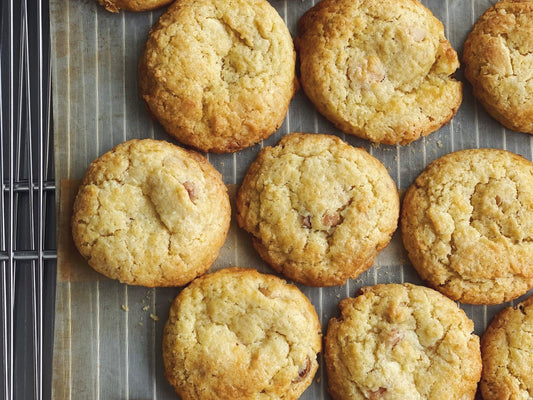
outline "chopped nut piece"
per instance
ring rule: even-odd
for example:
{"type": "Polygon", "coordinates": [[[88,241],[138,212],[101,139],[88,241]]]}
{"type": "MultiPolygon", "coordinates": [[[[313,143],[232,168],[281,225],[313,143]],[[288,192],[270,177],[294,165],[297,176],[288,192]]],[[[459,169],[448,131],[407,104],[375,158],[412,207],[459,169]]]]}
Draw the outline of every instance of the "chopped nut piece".
{"type": "Polygon", "coordinates": [[[401,331],[396,329],[394,329],[389,332],[385,343],[393,349],[403,338],[405,334],[401,331]]]}
{"type": "Polygon", "coordinates": [[[380,387],[380,388],[374,391],[369,391],[368,394],[368,399],[371,400],[378,400],[382,398],[382,394],[386,392],[387,390],[386,388],[380,387]]]}
{"type": "Polygon", "coordinates": [[[411,27],[409,30],[409,32],[411,36],[415,42],[419,42],[423,41],[426,37],[427,35],[427,31],[424,29],[417,27],[411,27]]]}
{"type": "Polygon", "coordinates": [[[334,213],[332,214],[325,214],[323,217],[322,222],[324,226],[334,227],[338,225],[342,220],[342,216],[338,213],[334,213]]]}
{"type": "Polygon", "coordinates": [[[190,199],[194,204],[197,197],[196,188],[194,183],[190,181],[184,181],[183,184],[184,187],[187,191],[190,199]]]}
{"type": "Polygon", "coordinates": [[[305,379],[305,378],[308,374],[310,372],[311,366],[311,361],[308,355],[306,358],[306,362],[305,366],[298,371],[298,376],[294,379],[292,381],[293,383],[297,383],[300,382],[305,379]]]}

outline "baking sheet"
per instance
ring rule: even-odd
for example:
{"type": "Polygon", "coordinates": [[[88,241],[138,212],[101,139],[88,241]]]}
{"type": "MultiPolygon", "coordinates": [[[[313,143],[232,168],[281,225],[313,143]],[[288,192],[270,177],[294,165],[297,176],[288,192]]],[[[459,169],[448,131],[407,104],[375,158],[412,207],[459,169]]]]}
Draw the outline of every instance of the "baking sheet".
{"type": "MultiPolygon", "coordinates": [[[[176,399],[176,394],[164,378],[161,351],[161,334],[171,301],[179,292],[179,288],[152,289],[123,285],[93,272],[74,249],[68,228],[72,201],[79,180],[92,160],[123,141],[135,138],[151,138],[172,140],[157,123],[151,121],[137,92],[137,63],[149,29],[162,12],[109,14],[92,0],[50,0],[56,178],[59,183],[58,267],[52,399],[176,399]]],[[[455,118],[440,130],[407,146],[374,145],[339,131],[317,113],[302,91],[294,97],[282,128],[264,142],[235,154],[207,155],[208,159],[222,173],[231,195],[235,192],[249,165],[263,146],[273,145],[289,131],[336,134],[353,145],[363,147],[384,163],[401,191],[407,188],[429,162],[452,151],[467,148],[489,147],[507,149],[531,160],[532,136],[507,130],[490,118],[481,106],[473,99],[469,85],[465,83],[464,100],[455,118]]],[[[392,282],[421,283],[405,255],[397,232],[391,243],[378,257],[373,267],[358,278],[342,286],[330,288],[300,287],[316,308],[324,330],[330,317],[336,314],[338,302],[345,297],[354,295],[361,286],[392,282]]],[[[443,23],[452,46],[461,54],[463,43],[475,20],[495,1],[428,0],[423,2],[443,23]]],[[[226,243],[212,270],[230,266],[255,267],[262,272],[272,272],[252,250],[250,239],[233,221],[226,243]]],[[[316,2],[308,0],[271,0],[295,37],[298,18],[316,2]]],[[[494,306],[460,305],[475,324],[475,333],[481,334],[495,313],[511,303],[494,306]]],[[[320,356],[321,366],[312,385],[301,399],[328,399],[324,362],[320,356]]],[[[463,80],[462,71],[457,72],[458,79],[463,80]]]]}

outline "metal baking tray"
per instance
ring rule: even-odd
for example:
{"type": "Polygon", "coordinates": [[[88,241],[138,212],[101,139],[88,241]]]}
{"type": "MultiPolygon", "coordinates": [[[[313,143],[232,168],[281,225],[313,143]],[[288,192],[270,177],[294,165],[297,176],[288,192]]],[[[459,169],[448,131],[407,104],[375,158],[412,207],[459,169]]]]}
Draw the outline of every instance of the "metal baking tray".
{"type": "MultiPolygon", "coordinates": [[[[94,273],[73,249],[68,228],[71,203],[77,184],[91,161],[119,143],[132,138],[153,138],[173,141],[160,126],[149,118],[137,90],[137,63],[149,30],[162,12],[109,14],[92,0],[50,0],[52,77],[56,180],[60,194],[58,245],[58,264],[53,375],[53,399],[175,399],[176,394],[164,378],[161,351],[161,334],[171,300],[180,292],[179,288],[153,289],[123,285],[94,273]]],[[[373,145],[366,141],[342,133],[320,115],[301,91],[294,97],[284,123],[276,133],[262,143],[234,154],[217,155],[207,154],[208,159],[221,173],[231,192],[239,185],[249,165],[263,146],[272,145],[289,132],[329,133],[337,135],[353,145],[363,147],[384,163],[401,191],[407,188],[429,162],[452,151],[467,148],[489,147],[506,149],[531,159],[532,136],[508,131],[490,117],[472,96],[470,86],[465,82],[463,103],[454,119],[438,131],[407,146],[373,145]]],[[[421,283],[406,257],[399,238],[396,233],[391,243],[378,257],[373,267],[359,277],[342,286],[329,288],[300,287],[316,308],[324,330],[330,317],[337,313],[337,304],[343,298],[354,295],[360,287],[379,283],[407,281],[421,283]]],[[[447,37],[460,55],[463,43],[474,22],[494,1],[424,0],[424,4],[443,22],[447,37]]],[[[212,270],[235,265],[258,268],[261,272],[272,272],[251,249],[250,238],[233,224],[226,244],[212,270]]],[[[300,16],[316,3],[311,0],[271,0],[295,37],[300,16]]],[[[460,305],[473,320],[476,333],[481,335],[495,313],[508,304],[493,306],[460,305]]],[[[322,356],[320,370],[302,399],[328,399],[327,383],[322,356]]],[[[458,79],[463,80],[462,71],[457,72],[458,79]]]]}

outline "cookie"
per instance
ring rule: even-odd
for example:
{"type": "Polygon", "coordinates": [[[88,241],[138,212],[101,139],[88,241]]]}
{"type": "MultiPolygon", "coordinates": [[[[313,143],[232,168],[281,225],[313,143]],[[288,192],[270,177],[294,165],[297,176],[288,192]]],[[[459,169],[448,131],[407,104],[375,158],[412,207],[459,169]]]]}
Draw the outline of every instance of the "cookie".
{"type": "Polygon", "coordinates": [[[254,246],[264,260],[280,273],[297,282],[313,286],[330,286],[343,284],[350,278],[356,277],[371,266],[374,258],[389,242],[396,228],[399,215],[399,198],[395,184],[383,165],[363,149],[352,147],[335,136],[316,134],[294,133],[283,137],[276,147],[264,147],[247,172],[236,197],[237,219],[240,226],[252,234],[254,246]]]}
{"type": "Polygon", "coordinates": [[[310,302],[298,288],[275,276],[261,274],[254,269],[228,268],[196,279],[177,296],[170,309],[169,317],[163,332],[163,357],[166,377],[183,400],[256,399],[297,399],[311,383],[318,367],[317,353],[321,351],[321,327],[316,313],[310,302]]]}
{"type": "Polygon", "coordinates": [[[511,300],[523,294],[533,286],[533,162],[517,155],[500,149],[471,149],[451,153],[431,163],[419,176],[405,194],[402,207],[401,224],[403,242],[413,265],[421,276],[429,285],[455,300],[475,304],[496,304],[511,300]]]}
{"type": "Polygon", "coordinates": [[[292,38],[283,20],[274,8],[265,0],[179,0],[170,6],[151,30],[139,64],[139,79],[140,93],[150,113],[160,122],[167,132],[181,142],[206,152],[224,153],[237,151],[250,146],[271,135],[281,126],[296,88],[295,67],[295,53],[292,38]]]}
{"type": "Polygon", "coordinates": [[[444,35],[443,25],[429,10],[416,0],[323,0],[302,16],[299,25],[299,37],[295,40],[301,63],[301,84],[305,92],[320,112],[343,131],[377,143],[394,144],[406,144],[439,129],[454,116],[462,100],[462,84],[454,79],[453,75],[459,65],[457,55],[444,35]]]}
{"type": "Polygon", "coordinates": [[[112,12],[117,13],[121,9],[126,11],[139,12],[154,10],[161,7],[165,6],[171,3],[174,0],[97,0],[100,5],[104,6],[106,10],[112,12]]]}
{"type": "Polygon", "coordinates": [[[129,141],[119,145],[91,163],[82,182],[75,200],[72,218],[72,232],[75,244],[81,254],[95,270],[109,277],[132,285],[153,286],[182,286],[207,270],[215,260],[226,238],[231,213],[228,195],[220,174],[202,155],[192,151],[188,151],[167,142],[148,139],[129,141]]]}
{"type": "Polygon", "coordinates": [[[498,313],[486,330],[481,340],[481,346],[483,369],[480,387],[484,400],[517,399],[530,399],[533,389],[533,296],[513,307],[506,308],[498,313]]]}
{"type": "Polygon", "coordinates": [[[531,55],[533,51],[533,3],[529,1],[510,0],[499,2],[490,7],[479,19],[465,41],[463,54],[464,74],[472,85],[474,95],[484,107],[492,117],[511,130],[524,132],[533,133],[533,82],[532,78],[533,62],[531,55]]]}
{"type": "Polygon", "coordinates": [[[432,289],[405,283],[407,284],[386,284],[363,288],[359,296],[342,300],[339,304],[342,316],[330,319],[325,340],[325,357],[328,380],[328,390],[335,400],[377,399],[426,399],[430,400],[451,399],[474,399],[481,372],[481,361],[479,339],[473,332],[474,324],[454,302],[432,289]]]}

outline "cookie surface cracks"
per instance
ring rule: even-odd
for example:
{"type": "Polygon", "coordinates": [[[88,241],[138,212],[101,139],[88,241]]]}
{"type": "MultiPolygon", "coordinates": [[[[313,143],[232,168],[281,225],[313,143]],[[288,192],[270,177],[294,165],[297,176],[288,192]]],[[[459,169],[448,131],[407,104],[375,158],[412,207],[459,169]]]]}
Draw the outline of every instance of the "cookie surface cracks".
{"type": "Polygon", "coordinates": [[[474,324],[454,302],[432,289],[410,284],[387,284],[364,288],[359,296],[342,300],[339,304],[342,317],[330,319],[325,342],[325,355],[328,377],[328,389],[334,399],[350,400],[369,399],[474,399],[481,372],[481,361],[478,337],[472,333],[474,324]]]}
{"type": "Polygon", "coordinates": [[[526,292],[533,284],[533,164],[524,158],[503,150],[491,149],[474,149],[451,153],[431,163],[409,189],[404,198],[401,221],[403,241],[413,264],[423,279],[436,289],[459,301],[477,304],[493,304],[508,301],[526,292]]]}
{"type": "Polygon", "coordinates": [[[229,225],[230,213],[229,199],[220,175],[201,154],[182,149],[170,143],[146,139],[141,141],[134,140],[123,143],[93,162],[90,166],[80,187],[74,206],[72,226],[74,240],[80,252],[94,269],[107,276],[131,284],[150,286],[180,286],[207,270],[216,257],[224,242],[229,225]]]}
{"type": "Polygon", "coordinates": [[[195,399],[208,400],[229,399],[296,400],[311,383],[318,367],[317,354],[321,349],[320,323],[312,305],[299,289],[272,275],[261,274],[252,269],[228,268],[196,279],[181,292],[172,305],[163,336],[163,351],[166,376],[184,400],[195,399]]]}
{"type": "Polygon", "coordinates": [[[492,116],[506,127],[512,130],[533,133],[533,3],[526,1],[501,1],[489,8],[479,19],[465,42],[463,56],[465,76],[472,84],[474,94],[492,116]]]}
{"type": "Polygon", "coordinates": [[[219,152],[236,151],[249,146],[274,133],[281,125],[296,87],[295,72],[295,52],[291,36],[282,19],[273,7],[265,0],[182,0],[173,4],[152,29],[142,55],[139,67],[140,92],[150,111],[169,133],[182,142],[204,151],[219,152]]]}
{"type": "Polygon", "coordinates": [[[481,340],[481,345],[483,364],[483,372],[480,385],[484,400],[496,400],[504,398],[513,399],[529,399],[533,390],[532,352],[533,348],[533,298],[531,297],[512,307],[508,307],[497,314],[485,332],[481,340]]]}
{"type": "Polygon", "coordinates": [[[345,132],[376,142],[390,144],[405,144],[436,130],[449,121],[455,114],[462,100],[462,84],[451,77],[459,65],[457,55],[444,35],[443,24],[433,16],[430,11],[418,2],[410,0],[380,1],[369,0],[347,1],[323,0],[302,17],[299,24],[300,34],[296,41],[301,60],[302,86],[319,111],[345,132]]]}
{"type": "Polygon", "coordinates": [[[396,228],[399,211],[399,198],[394,182],[383,165],[365,151],[351,146],[333,136],[314,134],[291,134],[284,137],[277,146],[264,148],[249,169],[237,196],[237,219],[240,225],[254,236],[254,245],[264,259],[275,269],[298,282],[315,286],[336,285],[344,283],[348,278],[357,276],[371,266],[374,258],[389,242],[392,234],[396,228]]]}

